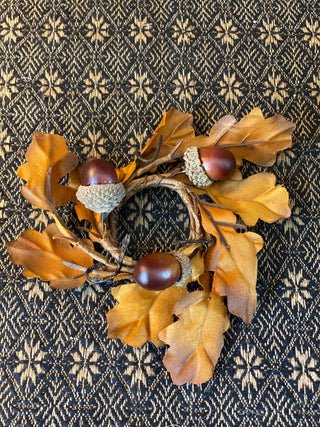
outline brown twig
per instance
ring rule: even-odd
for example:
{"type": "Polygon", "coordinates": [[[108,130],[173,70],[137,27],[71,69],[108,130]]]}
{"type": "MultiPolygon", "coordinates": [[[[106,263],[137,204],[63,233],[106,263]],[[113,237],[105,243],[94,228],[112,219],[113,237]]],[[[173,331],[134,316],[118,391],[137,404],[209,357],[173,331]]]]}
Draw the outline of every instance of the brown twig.
{"type": "MultiPolygon", "coordinates": [[[[126,185],[126,195],[119,207],[109,215],[114,225],[116,222],[114,218],[118,215],[119,209],[134,195],[146,189],[156,187],[164,187],[169,189],[178,193],[189,213],[190,225],[190,229],[189,240],[198,240],[204,238],[204,231],[201,225],[197,210],[198,208],[193,199],[194,194],[188,186],[172,178],[167,174],[162,175],[151,175],[138,178],[126,185]]],[[[108,246],[106,250],[110,251],[110,246],[112,245],[112,249],[119,255],[119,248],[116,244],[112,244],[110,240],[117,241],[113,233],[115,231],[109,228],[110,239],[106,239],[100,243],[104,246],[106,242],[108,246]]],[[[131,264],[125,261],[129,258],[124,256],[124,264],[130,266],[131,264]]],[[[135,261],[131,259],[135,265],[135,261]]]]}
{"type": "MultiPolygon", "coordinates": [[[[183,140],[179,140],[175,146],[170,153],[166,156],[157,159],[158,153],[159,155],[160,147],[158,151],[159,144],[158,142],[157,150],[156,152],[157,156],[154,156],[150,161],[148,160],[149,164],[143,168],[137,169],[136,170],[130,178],[125,183],[125,187],[127,187],[134,179],[138,178],[147,173],[151,170],[165,163],[167,163],[173,160],[177,160],[183,156],[183,152],[181,153],[175,154],[176,152],[183,142],[183,140]]],[[[162,136],[160,134],[159,141],[162,136]]],[[[138,159],[141,160],[140,156],[138,159]]]]}
{"type": "Polygon", "coordinates": [[[207,215],[209,219],[215,228],[219,236],[221,243],[230,251],[231,248],[221,230],[217,222],[216,222],[211,214],[208,209],[204,206],[202,206],[202,208],[207,215]]]}

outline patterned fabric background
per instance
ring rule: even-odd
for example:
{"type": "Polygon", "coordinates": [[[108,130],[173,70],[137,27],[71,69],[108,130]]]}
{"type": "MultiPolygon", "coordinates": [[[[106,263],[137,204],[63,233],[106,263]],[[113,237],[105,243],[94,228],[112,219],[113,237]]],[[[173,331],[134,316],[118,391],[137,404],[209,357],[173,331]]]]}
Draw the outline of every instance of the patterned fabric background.
{"type": "MultiPolygon", "coordinates": [[[[0,295],[0,426],[250,426],[318,426],[320,422],[320,379],[319,190],[320,77],[319,70],[320,33],[320,3],[315,0],[193,0],[189,1],[41,0],[0,0],[0,7],[0,193],[1,266],[0,295]],[[4,244],[29,228],[43,230],[50,217],[31,206],[20,195],[21,181],[15,174],[35,131],[55,132],[67,138],[69,149],[84,159],[91,155],[111,158],[119,167],[129,163],[137,147],[143,146],[166,110],[173,107],[194,113],[197,132],[206,133],[216,120],[229,112],[240,118],[259,105],[267,117],[277,112],[297,123],[293,148],[280,155],[272,170],[290,192],[293,213],[291,219],[272,225],[260,223],[254,229],[264,236],[265,247],[259,257],[258,293],[259,297],[258,312],[249,326],[234,317],[213,380],[200,386],[174,386],[162,363],[163,351],[149,344],[137,350],[107,338],[106,312],[115,303],[102,284],[72,291],[53,291],[45,281],[24,279],[21,268],[11,265],[4,244]]],[[[140,194],[123,209],[121,232],[133,234],[131,251],[137,257],[155,248],[168,249],[177,236],[185,236],[188,228],[187,215],[176,196],[160,189],[140,194]]],[[[246,163],[244,173],[259,171],[258,167],[246,163]]]]}

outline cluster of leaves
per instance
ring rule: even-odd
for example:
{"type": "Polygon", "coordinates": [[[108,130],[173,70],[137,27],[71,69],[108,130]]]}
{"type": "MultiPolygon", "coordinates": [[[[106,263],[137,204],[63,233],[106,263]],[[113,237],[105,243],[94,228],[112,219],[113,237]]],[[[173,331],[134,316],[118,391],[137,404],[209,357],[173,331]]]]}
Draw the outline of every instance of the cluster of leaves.
{"type": "MultiPolygon", "coordinates": [[[[187,185],[193,189],[198,203],[198,211],[204,233],[212,243],[204,249],[200,243],[194,243],[183,250],[190,258],[193,274],[187,282],[198,281],[203,289],[188,293],[187,286],[180,288],[174,286],[162,291],[148,291],[134,283],[113,287],[112,292],[118,303],[108,314],[109,337],[119,339],[132,346],[140,346],[150,340],[157,346],[170,345],[163,361],[175,384],[189,382],[198,384],[210,380],[223,345],[223,334],[229,327],[229,312],[240,317],[247,323],[251,321],[256,309],[257,252],[264,246],[261,236],[252,232],[237,233],[237,214],[247,226],[254,226],[259,218],[268,223],[290,216],[286,188],[275,184],[274,174],[263,172],[244,179],[238,169],[226,180],[214,183],[205,188],[197,188],[183,175],[174,176],[183,185],[187,185]],[[202,203],[197,194],[208,194],[214,203],[210,204],[202,203]],[[173,322],[173,314],[179,320],[173,322]]],[[[43,233],[33,230],[27,230],[15,241],[9,242],[7,246],[12,262],[25,266],[24,274],[28,277],[39,277],[50,282],[51,286],[65,289],[80,286],[88,279],[88,271],[99,280],[132,278],[131,268],[117,270],[116,266],[94,250],[93,242],[104,243],[108,238],[108,231],[102,227],[101,216],[85,208],[76,198],[81,167],[75,154],[68,152],[65,140],[59,135],[36,133],[26,153],[27,162],[18,168],[18,175],[27,182],[22,189],[22,195],[36,207],[51,212],[55,220],[43,233]],[[73,201],[79,221],[85,219],[91,223],[91,229],[87,230],[89,239],[80,239],[66,227],[55,207],[73,201]],[[58,181],[69,173],[69,184],[62,185],[58,181]],[[99,270],[95,261],[105,266],[103,271],[99,270]]],[[[158,158],[147,168],[141,168],[138,157],[126,167],[117,170],[119,180],[126,185],[147,171],[155,171],[159,163],[172,160],[171,153],[182,154],[188,147],[223,146],[231,150],[239,167],[244,158],[259,165],[270,166],[275,162],[277,152],[290,146],[294,124],[278,115],[265,119],[257,107],[239,122],[232,116],[225,116],[213,126],[208,136],[195,136],[192,115],[172,109],[165,113],[161,122],[140,154],[146,159],[158,158]],[[160,134],[162,139],[161,147],[157,144],[160,134]]]]}

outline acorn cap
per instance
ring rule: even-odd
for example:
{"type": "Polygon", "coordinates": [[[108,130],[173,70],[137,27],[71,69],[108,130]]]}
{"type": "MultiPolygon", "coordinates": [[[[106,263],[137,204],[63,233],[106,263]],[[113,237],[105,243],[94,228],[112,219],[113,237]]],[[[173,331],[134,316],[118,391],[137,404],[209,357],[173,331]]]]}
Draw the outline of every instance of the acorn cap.
{"type": "Polygon", "coordinates": [[[179,279],[174,285],[180,287],[184,286],[186,282],[190,277],[192,273],[192,269],[189,258],[183,253],[181,252],[173,252],[172,254],[178,261],[180,265],[181,269],[181,275],[179,279]]]}
{"type": "Polygon", "coordinates": [[[87,186],[79,185],[76,195],[79,201],[85,205],[85,207],[97,213],[109,213],[119,206],[126,193],[125,189],[122,183],[120,181],[119,183],[103,184],[96,184],[87,186]]]}
{"type": "Polygon", "coordinates": [[[183,157],[185,164],[185,172],[188,177],[192,183],[198,187],[205,187],[210,185],[213,181],[211,180],[203,169],[199,155],[198,147],[189,147],[185,152],[183,157]]]}

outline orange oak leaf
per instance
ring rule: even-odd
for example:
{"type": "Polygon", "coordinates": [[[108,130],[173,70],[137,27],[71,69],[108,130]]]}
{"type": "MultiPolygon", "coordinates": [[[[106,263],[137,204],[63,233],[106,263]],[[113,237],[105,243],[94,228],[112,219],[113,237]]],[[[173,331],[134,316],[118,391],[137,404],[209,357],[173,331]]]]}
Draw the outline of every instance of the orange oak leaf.
{"type": "MultiPolygon", "coordinates": [[[[93,266],[93,259],[78,248],[70,245],[67,240],[62,238],[58,228],[55,224],[50,224],[43,233],[33,230],[27,230],[15,241],[8,242],[6,246],[10,255],[11,262],[25,267],[24,275],[27,277],[38,277],[43,280],[50,281],[50,285],[55,288],[61,288],[65,289],[78,287],[86,281],[85,276],[77,277],[82,271],[71,267],[63,263],[62,260],[75,265],[87,268],[93,266]]],[[[92,242],[86,241],[87,244],[93,247],[92,242]]]]}
{"type": "MultiPolygon", "coordinates": [[[[210,221],[206,212],[200,208],[202,223],[206,231],[216,237],[217,241],[210,246],[205,257],[205,271],[215,271],[212,282],[212,291],[218,295],[223,296],[227,296],[227,303],[229,311],[234,314],[241,317],[246,323],[250,322],[256,310],[257,297],[256,292],[257,268],[257,259],[256,254],[263,248],[263,241],[261,236],[253,232],[237,233],[232,227],[220,226],[220,230],[227,242],[229,249],[223,243],[215,227],[210,221]]],[[[210,214],[214,217],[217,210],[209,207],[210,214]]]]}
{"type": "Polygon", "coordinates": [[[158,333],[172,322],[173,318],[173,308],[176,302],[188,292],[185,287],[172,286],[162,291],[149,291],[134,283],[123,286],[119,286],[112,289],[112,293],[119,303],[107,313],[108,329],[108,336],[111,338],[121,339],[123,342],[135,347],[139,347],[148,341],[152,342],[157,346],[163,346],[162,342],[158,337],[158,333]]]}
{"type": "MultiPolygon", "coordinates": [[[[97,213],[91,210],[86,208],[79,200],[75,205],[74,208],[78,218],[81,223],[82,220],[86,220],[90,222],[91,226],[91,231],[95,234],[91,236],[97,235],[99,239],[101,237],[102,237],[102,215],[101,213],[97,213]]],[[[107,237],[107,229],[108,228],[104,227],[104,235],[103,237],[107,237]]]]}
{"type": "Polygon", "coordinates": [[[65,139],[58,135],[42,133],[35,133],[32,141],[26,153],[26,162],[18,168],[17,174],[27,182],[22,188],[22,195],[31,203],[38,208],[46,210],[52,210],[47,200],[47,173],[50,167],[52,167],[51,180],[51,190],[53,203],[57,206],[62,205],[71,200],[75,200],[75,195],[74,191],[70,186],[59,184],[58,180],[71,171],[77,166],[78,159],[75,154],[68,152],[65,139]]]}
{"type": "MultiPolygon", "coordinates": [[[[219,140],[218,145],[225,145],[234,155],[239,165],[243,158],[262,166],[268,166],[273,165],[276,159],[276,153],[291,146],[292,142],[292,134],[295,128],[295,124],[287,120],[282,115],[276,115],[265,119],[260,108],[256,108],[238,122],[235,122],[219,140]],[[242,143],[242,146],[232,146],[242,143]]],[[[216,127],[219,122],[212,127],[209,136],[213,136],[220,132],[220,127],[216,127]]]]}
{"type": "Polygon", "coordinates": [[[117,169],[116,170],[119,181],[124,183],[125,182],[130,178],[135,171],[137,167],[137,164],[135,160],[134,161],[125,166],[125,167],[117,169]]]}
{"type": "Polygon", "coordinates": [[[141,152],[147,158],[152,158],[158,143],[159,136],[162,135],[163,141],[158,157],[159,158],[163,157],[169,154],[176,145],[179,140],[183,139],[184,142],[177,152],[181,152],[188,148],[187,144],[189,140],[194,138],[195,135],[193,125],[193,119],[192,114],[184,113],[171,107],[169,111],[165,112],[163,118],[150,139],[141,152]]]}
{"type": "Polygon", "coordinates": [[[198,244],[193,244],[181,250],[184,254],[190,258],[190,264],[192,269],[192,273],[190,277],[186,283],[187,283],[198,280],[198,279],[204,272],[204,260],[203,256],[201,252],[201,245],[197,243],[198,244]]]}
{"type": "Polygon", "coordinates": [[[253,175],[243,180],[235,179],[231,178],[227,180],[214,183],[205,189],[216,203],[222,204],[227,208],[238,214],[248,226],[254,226],[259,218],[268,223],[274,222],[281,218],[287,218],[292,214],[289,205],[289,198],[287,190],[282,185],[276,185],[276,177],[271,173],[265,172],[253,175]]]}
{"type": "Polygon", "coordinates": [[[295,128],[295,124],[287,120],[283,116],[278,115],[265,119],[260,109],[256,108],[238,122],[237,122],[234,116],[228,115],[224,116],[213,125],[208,136],[203,135],[195,136],[193,125],[193,118],[191,114],[184,113],[178,110],[172,109],[164,113],[164,117],[152,136],[142,151],[146,158],[152,158],[154,154],[160,134],[162,135],[163,139],[158,158],[166,156],[171,152],[179,140],[184,140],[175,153],[181,153],[191,146],[202,147],[217,145],[221,145],[225,146],[232,151],[239,166],[243,158],[260,165],[269,166],[274,164],[277,152],[285,149],[291,146],[292,142],[292,133],[295,128]]]}
{"type": "Polygon", "coordinates": [[[228,329],[230,324],[227,309],[221,297],[201,291],[194,291],[178,301],[174,308],[174,312],[179,318],[179,320],[171,324],[159,333],[159,338],[164,342],[170,346],[164,358],[164,365],[170,373],[174,384],[179,385],[186,383],[200,384],[209,380],[212,376],[214,369],[219,357],[224,341],[224,332],[228,329]]]}

